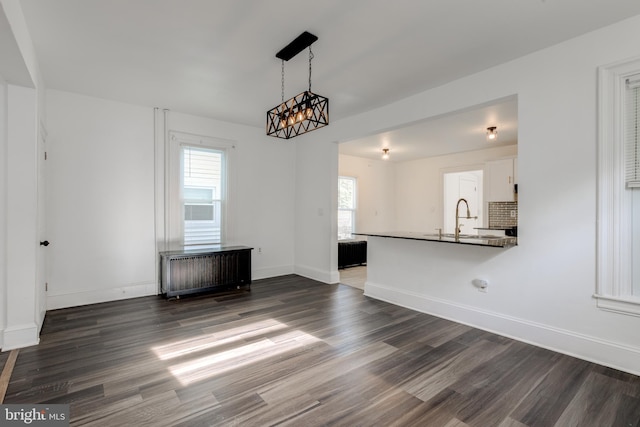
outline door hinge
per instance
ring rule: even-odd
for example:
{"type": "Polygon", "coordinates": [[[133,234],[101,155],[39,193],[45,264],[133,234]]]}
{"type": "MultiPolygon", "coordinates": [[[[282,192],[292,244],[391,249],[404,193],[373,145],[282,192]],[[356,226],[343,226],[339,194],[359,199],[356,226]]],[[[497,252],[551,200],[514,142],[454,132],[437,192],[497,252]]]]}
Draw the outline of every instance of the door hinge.
{"type": "Polygon", "coordinates": [[[44,159],[46,162],[47,158],[47,153],[45,150],[44,155],[44,159]]]}
{"type": "Polygon", "coordinates": [[[48,291],[48,282],[45,282],[45,291],[48,291]]]}

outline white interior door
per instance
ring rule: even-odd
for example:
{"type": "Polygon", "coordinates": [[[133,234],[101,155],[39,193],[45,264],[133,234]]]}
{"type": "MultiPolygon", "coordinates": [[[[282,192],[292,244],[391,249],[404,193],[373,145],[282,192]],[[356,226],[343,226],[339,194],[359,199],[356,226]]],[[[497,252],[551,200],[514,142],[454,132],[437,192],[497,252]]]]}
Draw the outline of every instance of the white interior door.
{"type": "MultiPolygon", "coordinates": [[[[443,177],[444,188],[443,189],[443,203],[444,207],[443,212],[444,217],[443,226],[443,233],[454,233],[455,229],[456,206],[459,199],[464,198],[468,203],[471,216],[479,217],[475,219],[460,218],[460,224],[463,224],[460,231],[464,234],[477,234],[479,230],[475,229],[482,224],[482,210],[483,190],[482,186],[483,180],[483,173],[480,169],[471,171],[446,173],[443,177]]],[[[466,205],[461,202],[460,207],[459,216],[466,216],[466,205]]]]}
{"type": "MultiPolygon", "coordinates": [[[[479,204],[478,195],[478,176],[471,174],[464,174],[459,177],[459,198],[464,198],[468,204],[471,216],[477,218],[461,218],[459,222],[462,234],[478,234],[477,226],[478,228],[478,208],[479,204]]],[[[466,216],[467,211],[465,204],[461,202],[459,216],[466,216]]]]}

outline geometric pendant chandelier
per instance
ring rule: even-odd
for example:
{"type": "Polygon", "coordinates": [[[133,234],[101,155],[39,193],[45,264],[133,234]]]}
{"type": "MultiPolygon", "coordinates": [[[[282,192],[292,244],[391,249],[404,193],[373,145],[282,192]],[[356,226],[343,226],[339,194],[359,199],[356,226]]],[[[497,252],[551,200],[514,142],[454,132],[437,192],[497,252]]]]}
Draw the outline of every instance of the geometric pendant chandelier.
{"type": "Polygon", "coordinates": [[[299,36],[276,54],[277,58],[281,59],[282,65],[282,78],[281,103],[267,112],[266,134],[270,136],[287,139],[321,128],[329,124],[329,99],[311,91],[311,61],[313,57],[310,45],[318,39],[315,35],[305,31],[299,36]],[[307,47],[309,48],[309,89],[285,101],[284,96],[284,62],[289,60],[307,47]]]}

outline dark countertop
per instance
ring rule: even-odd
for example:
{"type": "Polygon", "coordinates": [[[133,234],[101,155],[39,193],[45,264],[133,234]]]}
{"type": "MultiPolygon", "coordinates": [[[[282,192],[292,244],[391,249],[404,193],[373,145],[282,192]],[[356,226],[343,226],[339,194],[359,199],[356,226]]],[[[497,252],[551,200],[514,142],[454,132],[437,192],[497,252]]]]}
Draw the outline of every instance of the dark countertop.
{"type": "Polygon", "coordinates": [[[491,247],[507,248],[512,247],[517,245],[517,237],[484,235],[466,235],[462,233],[457,241],[452,234],[442,234],[442,236],[436,233],[406,232],[395,232],[376,232],[354,233],[353,235],[391,238],[401,239],[429,241],[456,244],[491,247]]]}
{"type": "Polygon", "coordinates": [[[504,231],[504,235],[512,237],[517,237],[517,226],[511,226],[509,227],[474,227],[474,229],[479,230],[487,230],[504,231]]]}

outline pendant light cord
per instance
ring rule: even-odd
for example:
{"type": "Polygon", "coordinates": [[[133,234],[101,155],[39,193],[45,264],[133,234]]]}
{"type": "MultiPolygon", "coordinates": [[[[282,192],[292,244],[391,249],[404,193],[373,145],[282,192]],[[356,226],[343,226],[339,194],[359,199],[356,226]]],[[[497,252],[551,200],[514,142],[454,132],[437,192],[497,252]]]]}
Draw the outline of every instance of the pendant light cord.
{"type": "Polygon", "coordinates": [[[312,81],[311,79],[312,71],[312,67],[311,62],[314,56],[311,49],[311,44],[309,47],[309,92],[311,92],[312,81]]]}
{"type": "Polygon", "coordinates": [[[284,59],[280,61],[282,62],[281,69],[282,67],[281,76],[281,103],[284,104],[284,98],[285,78],[285,70],[284,59]]]}

